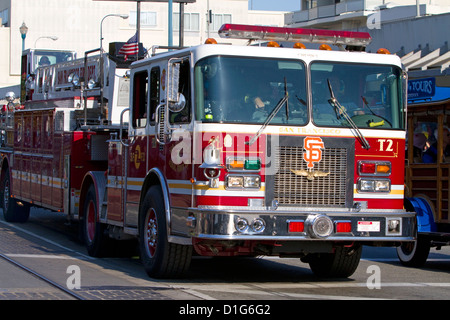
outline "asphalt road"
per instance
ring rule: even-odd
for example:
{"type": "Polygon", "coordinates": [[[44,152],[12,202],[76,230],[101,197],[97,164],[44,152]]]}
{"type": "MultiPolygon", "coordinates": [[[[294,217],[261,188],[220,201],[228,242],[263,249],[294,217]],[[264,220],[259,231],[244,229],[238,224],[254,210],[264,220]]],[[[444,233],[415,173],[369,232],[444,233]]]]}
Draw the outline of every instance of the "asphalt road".
{"type": "MultiPolygon", "coordinates": [[[[439,251],[432,249],[426,265],[419,269],[403,267],[398,260],[394,248],[380,248],[364,247],[362,260],[356,272],[349,279],[323,280],[313,275],[308,266],[297,259],[268,257],[260,258],[194,258],[189,272],[185,278],[176,280],[160,280],[148,278],[137,257],[108,257],[99,259],[88,256],[84,247],[76,238],[76,226],[67,224],[63,215],[33,208],[29,222],[22,224],[6,223],[0,213],[0,253],[30,268],[63,286],[69,287],[79,295],[88,300],[145,300],[164,301],[169,300],[196,303],[214,300],[221,302],[232,301],[249,304],[269,305],[275,300],[431,300],[446,300],[450,298],[450,246],[439,251]]],[[[10,300],[73,299],[54,288],[5,261],[0,261],[0,299],[10,300]]],[[[251,312],[245,309],[239,310],[227,304],[228,308],[222,305],[213,311],[220,314],[228,312],[251,312]]],[[[183,304],[173,312],[185,312],[183,304]]],[[[207,312],[201,309],[192,309],[193,312],[207,312]]],[[[259,312],[265,312],[262,306],[259,312]]]]}

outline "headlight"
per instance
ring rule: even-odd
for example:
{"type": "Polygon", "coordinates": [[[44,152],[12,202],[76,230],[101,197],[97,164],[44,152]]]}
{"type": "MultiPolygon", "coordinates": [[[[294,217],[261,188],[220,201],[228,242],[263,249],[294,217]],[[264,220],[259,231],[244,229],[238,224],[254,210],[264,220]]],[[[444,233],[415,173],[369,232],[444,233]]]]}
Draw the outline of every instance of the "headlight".
{"type": "Polygon", "coordinates": [[[229,188],[257,188],[259,189],[261,185],[261,177],[258,175],[244,176],[232,175],[228,175],[226,179],[226,187],[229,188]]]}
{"type": "Polygon", "coordinates": [[[244,184],[244,178],[240,176],[228,176],[227,181],[227,187],[230,188],[243,188],[244,184]]]}
{"type": "Polygon", "coordinates": [[[79,76],[76,74],[73,76],[72,82],[74,86],[78,86],[80,82],[79,76]]]}
{"type": "Polygon", "coordinates": [[[244,187],[247,188],[260,188],[260,177],[258,176],[245,176],[244,179],[244,187]]]}
{"type": "Polygon", "coordinates": [[[87,84],[88,89],[93,89],[97,86],[97,82],[93,79],[91,78],[88,82],[88,86],[87,84]]]}
{"type": "Polygon", "coordinates": [[[74,86],[78,86],[79,84],[79,76],[77,74],[73,73],[72,73],[70,74],[69,74],[68,78],[68,82],[73,84],[74,86]]]}
{"type": "Polygon", "coordinates": [[[358,182],[358,192],[390,192],[391,187],[391,183],[389,179],[376,179],[360,178],[358,182]]]}

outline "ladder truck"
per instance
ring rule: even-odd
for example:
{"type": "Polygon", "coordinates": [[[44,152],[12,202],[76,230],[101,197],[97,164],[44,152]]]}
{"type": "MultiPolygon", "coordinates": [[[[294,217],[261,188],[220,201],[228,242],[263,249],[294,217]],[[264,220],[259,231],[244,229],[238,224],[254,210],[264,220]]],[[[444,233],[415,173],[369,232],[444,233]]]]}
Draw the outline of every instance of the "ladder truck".
{"type": "MultiPolygon", "coordinates": [[[[359,52],[372,40],[368,33],[224,24],[218,33],[221,37],[266,42],[264,46],[218,44],[213,38],[201,45],[156,54],[131,64],[129,79],[112,64],[105,66],[110,87],[103,88],[107,103],[86,88],[89,72],[84,74],[84,93],[75,97],[46,100],[44,90],[34,89],[33,100],[25,103],[25,109],[14,111],[14,131],[2,153],[2,185],[5,213],[8,219],[17,219],[31,204],[62,211],[79,220],[89,254],[98,256],[108,247],[109,239],[137,239],[142,263],[149,276],[159,278],[180,276],[187,271],[193,255],[230,257],[263,255],[298,258],[309,264],[314,274],[325,277],[350,277],[358,266],[363,245],[396,246],[415,240],[415,213],[404,210],[404,178],[406,114],[406,76],[396,55],[359,52]],[[321,43],[320,50],[308,49],[301,42],[321,43]],[[335,45],[343,50],[329,50],[335,45]],[[90,118],[101,119],[89,124],[90,118]],[[125,102],[125,90],[130,99],[125,102]],[[285,41],[281,47],[276,41],[285,41]]],[[[88,59],[83,68],[90,70],[88,59]]]]}

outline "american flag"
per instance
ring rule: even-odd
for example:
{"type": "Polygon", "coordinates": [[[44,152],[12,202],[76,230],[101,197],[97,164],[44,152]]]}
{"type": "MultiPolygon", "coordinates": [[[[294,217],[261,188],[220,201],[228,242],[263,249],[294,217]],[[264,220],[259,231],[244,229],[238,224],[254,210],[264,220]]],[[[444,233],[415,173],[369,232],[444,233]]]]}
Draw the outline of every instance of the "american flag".
{"type": "Polygon", "coordinates": [[[119,51],[118,53],[121,54],[125,55],[125,60],[127,60],[127,57],[131,55],[135,55],[138,54],[139,48],[137,40],[137,33],[136,31],[135,35],[130,38],[122,47],[119,51]]]}

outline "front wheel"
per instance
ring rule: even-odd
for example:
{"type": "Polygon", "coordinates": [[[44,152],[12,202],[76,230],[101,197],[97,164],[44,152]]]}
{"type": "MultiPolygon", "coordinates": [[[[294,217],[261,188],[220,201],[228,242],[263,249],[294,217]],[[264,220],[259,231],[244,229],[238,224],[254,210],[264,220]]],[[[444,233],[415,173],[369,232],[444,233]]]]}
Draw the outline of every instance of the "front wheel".
{"type": "Polygon", "coordinates": [[[350,247],[336,247],[334,253],[325,253],[315,254],[309,261],[310,267],[314,274],[320,277],[328,277],[345,278],[350,276],[357,270],[361,256],[363,246],[357,245],[350,247]]]}
{"type": "Polygon", "coordinates": [[[192,254],[192,246],[169,243],[167,235],[167,224],[163,200],[163,196],[158,186],[153,186],[147,192],[140,210],[139,221],[139,244],[141,260],[148,275],[154,278],[167,278],[178,277],[184,274],[189,267],[192,254]]]}
{"type": "Polygon", "coordinates": [[[403,243],[401,246],[397,247],[397,255],[401,263],[406,266],[413,267],[422,267],[426,262],[430,251],[431,245],[430,241],[419,235],[416,241],[403,243]]]}

